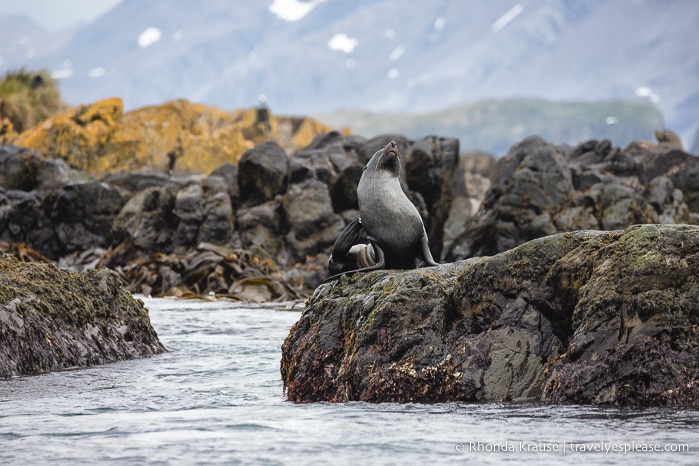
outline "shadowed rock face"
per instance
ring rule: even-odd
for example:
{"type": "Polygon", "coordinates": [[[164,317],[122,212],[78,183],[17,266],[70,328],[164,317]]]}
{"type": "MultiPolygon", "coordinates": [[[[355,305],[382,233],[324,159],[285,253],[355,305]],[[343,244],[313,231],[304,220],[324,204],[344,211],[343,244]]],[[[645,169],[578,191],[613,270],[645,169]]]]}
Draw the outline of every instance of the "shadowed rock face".
{"type": "Polygon", "coordinates": [[[37,374],[74,367],[85,367],[128,359],[151,356],[165,351],[150,323],[147,310],[123,288],[123,284],[115,273],[106,269],[80,274],[58,269],[48,264],[38,263],[23,263],[11,256],[0,253],[0,378],[37,374]]]}
{"type": "Polygon", "coordinates": [[[612,232],[586,231],[559,234],[532,241],[496,256],[471,259],[437,267],[400,272],[384,271],[360,274],[318,287],[283,345],[281,371],[288,399],[297,402],[329,401],[412,402],[535,400],[556,403],[609,403],[621,405],[699,405],[699,227],[643,225],[612,232]]]}

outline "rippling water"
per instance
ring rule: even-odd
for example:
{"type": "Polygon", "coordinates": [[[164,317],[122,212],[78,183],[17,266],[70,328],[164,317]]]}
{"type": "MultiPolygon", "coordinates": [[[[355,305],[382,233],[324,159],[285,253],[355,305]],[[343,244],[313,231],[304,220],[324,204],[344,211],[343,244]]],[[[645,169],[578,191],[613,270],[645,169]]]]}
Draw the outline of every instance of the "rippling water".
{"type": "Polygon", "coordinates": [[[284,401],[279,371],[280,345],[300,314],[268,307],[244,307],[232,303],[145,299],[153,325],[170,352],[156,357],[88,369],[0,381],[0,463],[5,464],[323,464],[593,464],[690,464],[699,462],[699,411],[660,409],[638,410],[588,407],[558,407],[510,404],[368,404],[362,403],[297,405],[284,401]],[[642,451],[652,449],[689,451],[642,451]]]}

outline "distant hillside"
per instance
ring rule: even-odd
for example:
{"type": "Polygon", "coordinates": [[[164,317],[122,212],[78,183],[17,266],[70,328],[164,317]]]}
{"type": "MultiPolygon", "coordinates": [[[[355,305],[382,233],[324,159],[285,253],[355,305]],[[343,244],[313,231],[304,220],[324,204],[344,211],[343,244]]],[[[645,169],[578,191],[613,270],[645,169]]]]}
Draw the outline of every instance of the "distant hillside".
{"type": "Polygon", "coordinates": [[[321,121],[336,128],[347,126],[355,133],[368,137],[383,133],[398,133],[417,138],[430,134],[435,134],[460,138],[461,151],[484,150],[499,156],[505,154],[512,144],[529,135],[536,134],[552,142],[575,144],[586,140],[609,138],[616,146],[624,146],[636,139],[654,140],[654,130],[663,128],[665,124],[661,112],[651,103],[624,100],[595,102],[555,102],[538,99],[503,99],[482,101],[451,107],[440,111],[420,113],[377,113],[358,110],[344,110],[316,117],[321,121]]]}

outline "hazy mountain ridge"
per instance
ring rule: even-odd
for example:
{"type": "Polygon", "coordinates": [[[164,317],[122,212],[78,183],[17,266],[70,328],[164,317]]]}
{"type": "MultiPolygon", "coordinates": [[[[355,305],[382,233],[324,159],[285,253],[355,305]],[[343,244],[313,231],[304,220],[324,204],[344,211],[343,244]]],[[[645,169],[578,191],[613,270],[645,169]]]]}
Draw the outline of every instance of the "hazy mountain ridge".
{"type": "Polygon", "coordinates": [[[429,112],[467,102],[525,96],[554,100],[633,99],[655,103],[664,113],[667,125],[690,142],[699,121],[699,58],[691,44],[699,43],[699,3],[689,0],[589,0],[472,2],[439,0],[424,3],[392,0],[346,2],[326,0],[298,21],[286,21],[268,10],[272,2],[193,1],[189,0],[143,2],[127,0],[79,31],[58,50],[21,63],[6,59],[0,68],[47,67],[62,76],[61,91],[68,103],[88,102],[115,95],[123,98],[128,109],[181,97],[229,109],[253,106],[259,94],[266,94],[275,113],[319,115],[350,107],[380,112],[429,112]]]}
{"type": "Polygon", "coordinates": [[[500,100],[486,100],[449,107],[438,111],[408,114],[403,112],[389,113],[378,113],[359,110],[346,109],[320,117],[323,122],[335,127],[348,126],[358,133],[368,137],[384,133],[395,132],[417,139],[433,133],[460,139],[462,151],[484,150],[499,156],[504,155],[511,146],[527,136],[535,134],[547,140],[562,144],[573,144],[591,139],[610,139],[614,145],[623,147],[637,139],[653,140],[653,130],[664,127],[663,116],[655,106],[649,103],[636,101],[570,102],[556,102],[539,99],[504,99],[500,100]]]}

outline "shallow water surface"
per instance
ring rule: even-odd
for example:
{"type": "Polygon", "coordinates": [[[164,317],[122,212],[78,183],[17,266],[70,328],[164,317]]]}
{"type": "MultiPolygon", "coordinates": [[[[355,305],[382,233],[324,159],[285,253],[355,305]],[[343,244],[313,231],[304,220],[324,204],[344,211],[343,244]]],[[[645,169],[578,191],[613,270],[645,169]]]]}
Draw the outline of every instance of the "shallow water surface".
{"type": "Polygon", "coordinates": [[[279,310],[273,306],[248,306],[227,302],[206,302],[165,299],[144,299],[154,327],[170,352],[160,356],[99,367],[0,381],[0,463],[5,464],[365,464],[629,464],[699,464],[699,411],[676,409],[637,410],[593,407],[453,403],[426,405],[410,404],[322,403],[298,405],[284,401],[279,369],[280,346],[299,313],[279,310]]]}

